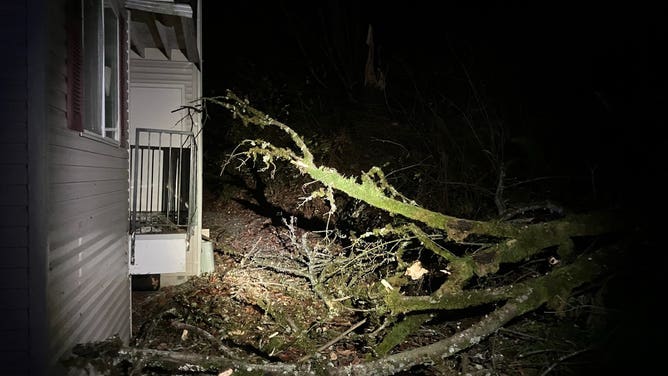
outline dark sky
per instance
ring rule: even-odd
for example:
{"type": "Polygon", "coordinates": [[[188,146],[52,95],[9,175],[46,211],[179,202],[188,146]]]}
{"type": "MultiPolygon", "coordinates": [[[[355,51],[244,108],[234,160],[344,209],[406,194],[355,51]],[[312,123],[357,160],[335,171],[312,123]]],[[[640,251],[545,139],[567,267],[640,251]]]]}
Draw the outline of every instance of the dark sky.
{"type": "MultiPolygon", "coordinates": [[[[483,2],[462,2],[462,6],[450,2],[326,1],[254,1],[236,2],[204,1],[204,48],[205,90],[220,90],[233,80],[232,61],[244,58],[249,62],[276,72],[301,70],[306,74],[307,63],[298,46],[298,40],[309,49],[319,48],[318,43],[327,44],[327,32],[365,30],[369,23],[374,27],[376,44],[387,61],[400,60],[415,70],[437,74],[440,68],[459,65],[467,68],[472,79],[485,85],[492,96],[514,98],[531,106],[545,107],[547,113],[575,114],[594,99],[601,106],[647,105],[648,95],[656,95],[663,87],[657,71],[665,67],[666,60],[659,59],[660,50],[666,50],[666,12],[658,8],[631,8],[622,6],[566,5],[561,2],[553,6],[501,5],[491,6],[483,2]],[[332,18],[333,10],[341,14],[332,18]]],[[[352,52],[366,53],[365,40],[347,40],[352,52]]]]}

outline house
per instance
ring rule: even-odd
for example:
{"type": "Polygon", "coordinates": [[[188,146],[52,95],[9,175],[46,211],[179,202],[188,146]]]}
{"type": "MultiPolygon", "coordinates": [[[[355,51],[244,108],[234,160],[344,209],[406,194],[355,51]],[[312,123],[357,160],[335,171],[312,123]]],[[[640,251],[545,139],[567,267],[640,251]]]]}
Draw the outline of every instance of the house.
{"type": "Polygon", "coordinates": [[[199,274],[201,226],[201,130],[197,112],[173,111],[201,96],[201,0],[14,0],[0,2],[0,45],[6,53],[0,72],[1,156],[0,205],[3,211],[0,227],[0,374],[37,375],[64,373],[57,361],[77,343],[100,340],[116,334],[127,342],[131,337],[131,274],[160,273],[163,285],[183,282],[188,276],[199,274]],[[161,254],[155,252],[157,247],[167,250],[161,254]]]}

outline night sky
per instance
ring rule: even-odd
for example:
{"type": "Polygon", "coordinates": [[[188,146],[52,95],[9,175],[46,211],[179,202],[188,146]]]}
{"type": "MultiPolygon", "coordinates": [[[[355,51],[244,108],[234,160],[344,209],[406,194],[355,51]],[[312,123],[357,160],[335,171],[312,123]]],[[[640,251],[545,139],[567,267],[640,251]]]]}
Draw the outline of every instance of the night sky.
{"type": "MultiPolygon", "coordinates": [[[[530,132],[543,138],[553,158],[579,163],[585,160],[599,167],[610,184],[620,184],[645,206],[648,195],[660,192],[652,182],[661,175],[660,157],[665,143],[657,134],[662,127],[666,100],[663,71],[667,65],[661,51],[666,49],[666,13],[664,9],[604,5],[600,6],[558,3],[553,6],[502,5],[491,6],[476,1],[459,4],[442,2],[330,1],[295,2],[291,1],[256,1],[236,2],[204,1],[203,65],[205,95],[222,94],[227,87],[244,91],[242,83],[253,79],[247,75],[260,72],[288,88],[299,85],[308,75],[308,69],[322,63],[312,51],[322,50],[336,34],[345,41],[351,57],[367,56],[364,38],[368,24],[373,25],[376,48],[387,74],[388,90],[400,91],[399,82],[407,83],[407,71],[421,82],[435,82],[429,90],[457,100],[462,88],[473,82],[487,101],[498,109],[499,116],[511,132],[530,132]],[[363,36],[355,40],[347,39],[352,30],[363,36]]],[[[364,67],[362,63],[358,68],[361,81],[364,67]]]]}
{"type": "MultiPolygon", "coordinates": [[[[629,101],[643,101],[649,89],[654,94],[662,88],[654,75],[667,62],[658,56],[666,47],[666,14],[664,8],[625,8],[621,6],[590,7],[561,5],[550,8],[543,6],[489,6],[466,1],[467,6],[448,5],[443,2],[331,1],[296,2],[292,1],[263,1],[229,2],[204,1],[204,58],[206,66],[206,89],[211,91],[234,79],[226,75],[230,62],[242,57],[255,64],[273,68],[277,73],[286,70],[301,70],[306,74],[304,58],[297,45],[297,34],[303,43],[327,43],[324,33],[357,28],[365,34],[368,23],[373,25],[377,47],[388,62],[400,59],[416,70],[431,70],[436,74],[454,64],[453,58],[466,65],[473,79],[481,81],[490,88],[492,94],[538,106],[558,108],[557,112],[570,111],[566,103],[583,104],[592,91],[601,94],[611,106],[622,106],[629,101]],[[327,25],[323,26],[322,18],[337,18],[327,25]],[[339,17],[330,16],[333,9],[341,13],[339,17]]],[[[350,52],[367,54],[364,40],[351,41],[350,52]]],[[[390,75],[401,73],[390,70],[390,75]]]]}

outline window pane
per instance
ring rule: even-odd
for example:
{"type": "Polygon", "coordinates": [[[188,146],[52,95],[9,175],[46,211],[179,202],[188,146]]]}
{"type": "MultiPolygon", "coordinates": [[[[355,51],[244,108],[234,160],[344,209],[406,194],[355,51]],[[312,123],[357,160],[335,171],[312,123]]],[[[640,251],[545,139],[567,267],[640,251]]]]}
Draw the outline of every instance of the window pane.
{"type": "Polygon", "coordinates": [[[102,77],[104,70],[102,59],[104,52],[102,44],[103,33],[102,22],[103,17],[102,6],[102,1],[93,1],[87,0],[83,2],[83,16],[84,24],[83,33],[84,69],[84,128],[97,134],[102,134],[103,122],[102,116],[103,112],[102,104],[103,92],[103,79],[102,77]]]}
{"type": "Polygon", "coordinates": [[[105,87],[104,94],[104,136],[118,140],[119,133],[118,130],[118,116],[119,92],[118,88],[119,84],[118,59],[118,18],[112,8],[105,7],[104,12],[104,51],[104,81],[105,87]]]}

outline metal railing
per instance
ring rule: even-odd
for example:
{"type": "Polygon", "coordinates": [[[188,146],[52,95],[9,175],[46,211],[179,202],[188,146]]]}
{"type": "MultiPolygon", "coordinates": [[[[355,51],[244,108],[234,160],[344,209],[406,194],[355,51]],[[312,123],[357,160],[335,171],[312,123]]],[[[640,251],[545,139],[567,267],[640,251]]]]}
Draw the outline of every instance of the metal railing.
{"type": "Polygon", "coordinates": [[[134,241],[134,234],[145,233],[185,232],[190,235],[191,218],[194,213],[196,175],[196,145],[193,133],[189,131],[137,128],[135,140],[131,148],[131,203],[130,232],[134,241]]]}

